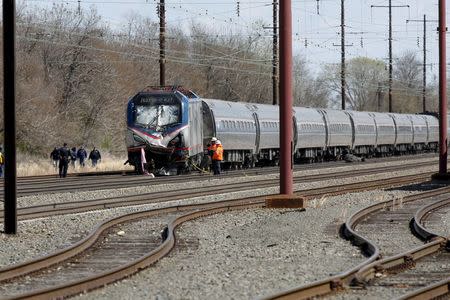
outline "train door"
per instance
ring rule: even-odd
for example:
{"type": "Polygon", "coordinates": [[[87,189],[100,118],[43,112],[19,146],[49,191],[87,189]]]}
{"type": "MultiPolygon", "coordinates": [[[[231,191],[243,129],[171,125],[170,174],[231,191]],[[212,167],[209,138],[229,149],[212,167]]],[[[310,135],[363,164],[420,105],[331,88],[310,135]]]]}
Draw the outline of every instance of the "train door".
{"type": "Polygon", "coordinates": [[[293,123],[293,130],[294,144],[293,148],[294,152],[293,152],[294,154],[296,147],[297,149],[298,136],[297,121],[295,116],[295,112],[294,110],[293,123]]]}
{"type": "Polygon", "coordinates": [[[407,116],[407,117],[411,123],[412,131],[412,144],[416,143],[415,142],[415,138],[417,133],[416,134],[416,129],[414,125],[413,119],[409,116],[407,116]]]}
{"type": "Polygon", "coordinates": [[[389,116],[393,119],[395,132],[394,146],[396,147],[397,145],[398,138],[399,132],[396,119],[395,118],[393,115],[389,114],[389,116]]]}
{"type": "Polygon", "coordinates": [[[377,120],[374,114],[370,113],[370,116],[373,118],[375,126],[375,145],[373,146],[378,147],[378,137],[379,133],[378,130],[378,125],[377,120]]]}
{"type": "Polygon", "coordinates": [[[430,133],[431,131],[431,125],[428,120],[425,116],[420,116],[425,120],[427,133],[426,138],[426,145],[428,145],[431,139],[430,133]]]}
{"type": "Polygon", "coordinates": [[[330,139],[329,137],[330,131],[329,129],[330,123],[327,117],[326,112],[322,110],[318,110],[318,111],[322,116],[324,122],[325,128],[325,148],[327,148],[329,147],[330,139]]]}
{"type": "Polygon", "coordinates": [[[255,153],[259,153],[260,137],[260,125],[258,116],[256,112],[255,112],[252,114],[255,122],[256,131],[255,146],[255,153]]]}
{"type": "Polygon", "coordinates": [[[216,136],[216,130],[214,114],[212,110],[209,107],[204,101],[202,101],[202,105],[203,125],[203,145],[206,146],[210,141],[212,137],[216,136]]]}
{"type": "Polygon", "coordinates": [[[349,117],[352,130],[352,134],[351,145],[350,144],[351,149],[354,149],[355,142],[356,138],[357,130],[356,132],[355,122],[352,114],[348,112],[345,112],[348,116],[349,117]]]}

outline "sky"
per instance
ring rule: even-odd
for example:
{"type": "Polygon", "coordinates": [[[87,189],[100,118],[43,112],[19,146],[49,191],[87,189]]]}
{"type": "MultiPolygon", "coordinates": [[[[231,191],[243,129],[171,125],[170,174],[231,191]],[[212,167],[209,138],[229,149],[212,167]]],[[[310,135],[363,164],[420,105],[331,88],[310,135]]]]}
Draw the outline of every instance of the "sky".
{"type": "MultiPolygon", "coordinates": [[[[329,64],[340,64],[341,51],[340,46],[341,0],[292,0],[293,43],[294,53],[303,56],[311,70],[320,70],[322,66],[329,64]]],[[[192,22],[203,24],[219,32],[230,32],[247,34],[256,27],[260,28],[263,24],[268,27],[272,27],[272,1],[266,0],[166,0],[166,10],[167,26],[179,27],[187,29],[192,22]],[[239,1],[239,17],[236,11],[239,1]]],[[[361,56],[384,60],[388,64],[388,28],[389,21],[388,8],[389,0],[345,0],[346,38],[346,59],[361,56]]],[[[438,65],[438,37],[437,32],[438,0],[392,0],[392,6],[409,6],[407,7],[392,7],[393,49],[394,58],[407,50],[416,52],[419,59],[423,58],[423,15],[427,16],[427,58],[429,75],[437,75],[438,65]]],[[[64,3],[75,8],[79,6],[84,9],[95,7],[104,20],[114,28],[120,29],[130,15],[135,14],[149,17],[158,23],[156,8],[159,1],[150,0],[19,0],[28,4],[48,7],[55,3],[64,3]]],[[[267,29],[265,38],[272,40],[271,29],[267,29]]],[[[450,7],[450,0],[447,0],[447,7],[450,7]]]]}

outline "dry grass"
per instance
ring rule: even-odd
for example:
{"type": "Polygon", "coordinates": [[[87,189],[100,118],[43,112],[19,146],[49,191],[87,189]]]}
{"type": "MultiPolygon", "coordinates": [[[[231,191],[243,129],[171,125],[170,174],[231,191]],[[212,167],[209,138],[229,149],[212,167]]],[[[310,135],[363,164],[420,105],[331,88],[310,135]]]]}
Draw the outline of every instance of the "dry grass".
{"type": "MultiPolygon", "coordinates": [[[[18,154],[17,172],[17,176],[22,177],[26,176],[47,175],[58,174],[58,170],[53,167],[52,161],[50,158],[46,159],[39,157],[35,157],[28,155],[18,154]]],[[[91,162],[86,160],[86,165],[83,169],[77,164],[74,169],[69,163],[68,174],[73,173],[98,172],[106,171],[129,170],[133,170],[133,168],[128,165],[122,165],[126,161],[126,157],[115,157],[106,153],[102,155],[102,160],[95,168],[91,166],[91,162]]]]}

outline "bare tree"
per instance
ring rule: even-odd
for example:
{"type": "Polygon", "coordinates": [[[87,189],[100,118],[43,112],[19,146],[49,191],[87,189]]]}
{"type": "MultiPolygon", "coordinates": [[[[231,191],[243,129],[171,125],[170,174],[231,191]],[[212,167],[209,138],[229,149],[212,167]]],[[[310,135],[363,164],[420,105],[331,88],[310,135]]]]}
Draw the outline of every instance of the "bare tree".
{"type": "Polygon", "coordinates": [[[393,96],[395,100],[393,104],[395,111],[402,112],[417,112],[422,111],[422,64],[418,59],[416,53],[412,51],[406,51],[397,59],[393,74],[394,81],[393,96]]]}
{"type": "MultiPolygon", "coordinates": [[[[376,94],[378,86],[378,83],[385,83],[387,78],[387,73],[383,62],[365,57],[359,57],[349,60],[347,65],[346,82],[347,82],[346,91],[347,108],[355,110],[376,110],[376,94]]],[[[320,77],[324,82],[325,86],[335,95],[339,95],[341,88],[340,66],[336,65],[330,65],[325,68],[320,77]]],[[[334,105],[338,106],[339,98],[334,98],[334,105]]]]}

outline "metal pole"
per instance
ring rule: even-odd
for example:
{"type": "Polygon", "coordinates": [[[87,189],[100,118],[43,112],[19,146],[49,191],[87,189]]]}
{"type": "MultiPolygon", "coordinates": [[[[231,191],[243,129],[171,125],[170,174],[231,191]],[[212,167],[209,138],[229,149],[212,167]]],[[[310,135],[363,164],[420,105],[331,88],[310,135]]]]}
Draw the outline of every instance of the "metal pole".
{"type": "Polygon", "coordinates": [[[345,56],[345,21],[344,0],[341,0],[341,106],[342,110],[346,110],[346,97],[345,88],[346,84],[345,75],[346,71],[345,56]]]}
{"type": "Polygon", "coordinates": [[[393,69],[392,64],[392,0],[389,0],[389,93],[388,91],[389,99],[389,112],[392,112],[392,82],[392,73],[393,69]]]}
{"type": "Polygon", "coordinates": [[[280,2],[280,13],[279,17],[280,23],[280,82],[279,86],[280,92],[280,165],[280,194],[293,195],[293,157],[292,153],[293,149],[293,101],[292,78],[292,21],[291,0],[284,0],[280,2]]]}
{"type": "Polygon", "coordinates": [[[423,30],[424,31],[423,36],[423,112],[426,112],[426,68],[426,15],[424,15],[424,19],[423,30]]]}
{"type": "Polygon", "coordinates": [[[159,7],[160,30],[159,38],[160,54],[159,65],[160,63],[160,86],[165,86],[165,0],[160,0],[159,7]]]}
{"type": "Polygon", "coordinates": [[[423,22],[423,86],[422,93],[423,99],[422,108],[424,113],[426,110],[426,90],[427,86],[426,69],[427,62],[426,47],[427,47],[426,40],[426,23],[429,22],[435,22],[438,20],[428,20],[426,19],[426,15],[424,15],[423,20],[406,20],[407,24],[409,22],[423,22]]]}
{"type": "Polygon", "coordinates": [[[278,10],[278,0],[273,0],[273,63],[272,75],[273,91],[273,105],[277,105],[279,103],[278,96],[278,36],[277,32],[278,22],[277,18],[278,10]]]}
{"type": "Polygon", "coordinates": [[[382,91],[381,84],[382,83],[378,82],[377,95],[377,111],[380,112],[381,112],[382,104],[381,100],[382,94],[381,96],[382,91]]]}
{"type": "Polygon", "coordinates": [[[447,30],[446,25],[446,7],[445,0],[439,0],[439,25],[438,29],[439,33],[439,103],[439,116],[440,114],[439,123],[440,138],[439,141],[440,156],[439,167],[439,174],[444,176],[447,172],[447,152],[448,148],[447,143],[447,105],[446,86],[447,82],[446,73],[446,34],[447,30]]]}
{"type": "Polygon", "coordinates": [[[15,116],[15,50],[15,0],[3,0],[3,46],[4,80],[4,129],[5,157],[4,206],[4,231],[8,234],[15,234],[17,231],[17,208],[16,185],[16,139],[15,116]]]}

